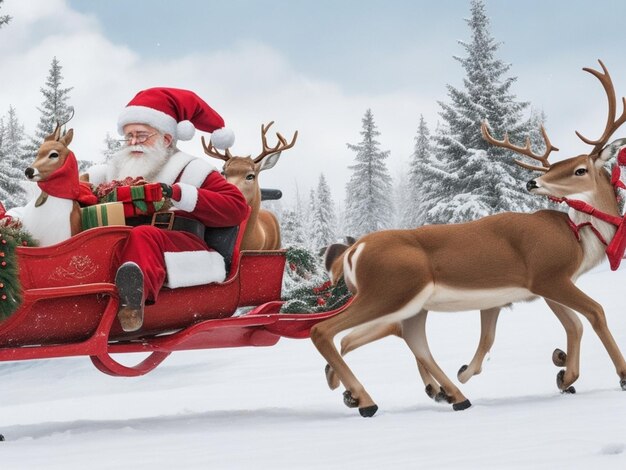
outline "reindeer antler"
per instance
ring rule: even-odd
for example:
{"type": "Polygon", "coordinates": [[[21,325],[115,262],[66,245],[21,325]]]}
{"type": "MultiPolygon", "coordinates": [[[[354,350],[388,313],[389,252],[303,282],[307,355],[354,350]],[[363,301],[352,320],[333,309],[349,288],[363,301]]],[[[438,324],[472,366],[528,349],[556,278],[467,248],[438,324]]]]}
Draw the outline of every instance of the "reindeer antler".
{"type": "Polygon", "coordinates": [[[529,157],[542,163],[542,167],[527,164],[519,160],[514,160],[515,163],[523,168],[534,171],[547,172],[551,165],[548,161],[549,154],[553,151],[558,151],[559,149],[553,146],[550,141],[543,125],[541,127],[542,134],[546,147],[546,149],[543,155],[537,155],[532,151],[531,146],[530,137],[527,137],[524,147],[515,146],[510,142],[508,134],[506,132],[503,140],[497,140],[491,136],[487,124],[486,119],[481,125],[481,131],[484,139],[488,142],[495,146],[511,150],[515,152],[529,157]]]}
{"type": "Polygon", "coordinates": [[[224,154],[220,153],[218,149],[216,149],[210,140],[207,146],[204,136],[202,136],[201,139],[204,151],[206,155],[223,160],[224,161],[228,161],[233,157],[229,150],[230,149],[225,149],[224,154]]]}
{"type": "Polygon", "coordinates": [[[261,124],[261,132],[263,148],[262,152],[254,159],[254,163],[258,163],[260,161],[266,156],[271,154],[278,153],[293,147],[297,139],[298,131],[295,132],[291,142],[288,143],[286,139],[278,132],[276,134],[279,141],[274,147],[269,147],[267,143],[266,133],[273,124],[274,122],[273,120],[266,125],[261,124]]]}
{"type": "Polygon", "coordinates": [[[590,155],[598,155],[602,149],[606,144],[611,136],[626,120],[626,98],[622,97],[622,103],[623,111],[619,118],[615,119],[617,104],[615,91],[613,83],[607,69],[601,60],[598,61],[602,69],[602,72],[589,68],[583,68],[583,70],[595,76],[601,83],[607,95],[609,109],[608,110],[607,123],[604,131],[601,137],[596,140],[592,140],[585,137],[577,131],[575,133],[584,143],[595,146],[590,155]]]}

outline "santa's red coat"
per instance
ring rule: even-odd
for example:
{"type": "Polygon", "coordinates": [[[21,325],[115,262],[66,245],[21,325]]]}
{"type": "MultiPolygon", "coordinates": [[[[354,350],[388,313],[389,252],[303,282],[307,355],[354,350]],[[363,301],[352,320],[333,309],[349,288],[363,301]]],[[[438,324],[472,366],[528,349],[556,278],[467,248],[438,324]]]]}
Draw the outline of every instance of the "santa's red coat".
{"type": "MultiPolygon", "coordinates": [[[[173,288],[223,281],[226,275],[224,261],[220,254],[210,249],[203,240],[192,234],[185,232],[166,230],[146,225],[136,227],[132,230],[122,251],[121,262],[131,261],[138,264],[144,275],[144,298],[150,303],[156,301],[159,291],[166,281],[168,286],[173,288]]],[[[239,225],[247,214],[247,202],[237,187],[227,182],[214,166],[202,159],[179,152],[170,157],[168,162],[155,178],[155,182],[170,184],[173,189],[172,204],[177,215],[195,219],[209,227],[223,227],[239,225]]],[[[109,169],[103,164],[89,170],[90,182],[97,184],[111,179],[109,169]]]]}

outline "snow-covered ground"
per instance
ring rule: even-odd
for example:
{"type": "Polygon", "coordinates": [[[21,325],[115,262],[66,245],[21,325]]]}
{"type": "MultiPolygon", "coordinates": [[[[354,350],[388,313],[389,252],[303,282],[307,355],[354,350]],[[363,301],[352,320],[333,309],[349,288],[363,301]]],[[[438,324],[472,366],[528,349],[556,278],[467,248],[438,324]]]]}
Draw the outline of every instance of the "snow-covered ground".
{"type": "MultiPolygon", "coordinates": [[[[607,354],[585,320],[580,374],[575,395],[560,395],[554,382],[558,370],[550,361],[554,347],[565,348],[565,336],[559,322],[542,302],[536,301],[502,313],[496,343],[482,373],[461,388],[474,405],[468,411],[454,412],[450,406],[435,403],[426,397],[407,346],[396,338],[388,338],[349,354],[348,361],[381,408],[374,418],[365,419],[343,405],[340,391],[329,391],[323,375],[324,362],[309,340],[281,340],[275,347],[210,350],[175,353],[154,372],[142,378],[115,378],[100,374],[86,357],[0,364],[0,431],[8,439],[0,444],[0,469],[193,469],[355,469],[378,468],[409,469],[626,469],[626,398],[607,354]]],[[[436,359],[451,377],[471,358],[478,338],[479,318],[477,312],[448,314],[431,313],[428,324],[429,340],[436,359]]],[[[580,279],[579,286],[604,305],[609,324],[622,351],[626,353],[626,267],[613,274],[605,265],[580,279]]]]}

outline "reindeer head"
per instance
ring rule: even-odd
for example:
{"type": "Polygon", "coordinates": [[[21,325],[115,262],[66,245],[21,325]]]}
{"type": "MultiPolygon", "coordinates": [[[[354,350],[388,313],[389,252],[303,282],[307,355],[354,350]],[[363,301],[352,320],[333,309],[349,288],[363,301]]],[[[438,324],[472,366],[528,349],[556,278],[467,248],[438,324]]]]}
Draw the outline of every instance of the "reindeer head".
{"type": "Polygon", "coordinates": [[[68,147],[72,140],[73,136],[73,128],[65,133],[61,134],[61,124],[58,123],[53,133],[47,136],[38,151],[34,162],[25,170],[25,174],[28,179],[32,181],[45,181],[50,175],[64,164],[66,158],[70,151],[68,147]]]}
{"type": "Polygon", "coordinates": [[[496,146],[508,149],[540,162],[541,166],[530,165],[518,160],[514,162],[525,169],[542,172],[544,174],[527,182],[527,189],[534,194],[550,196],[558,199],[563,198],[577,199],[589,201],[592,195],[596,195],[602,192],[600,188],[612,188],[610,184],[610,177],[604,166],[608,160],[616,154],[620,147],[626,145],[626,139],[618,139],[607,145],[608,140],[626,120],[626,98],[622,98],[623,111],[616,120],[616,97],[614,87],[608,71],[603,63],[599,60],[602,72],[589,68],[582,69],[597,77],[605,89],[608,100],[608,112],[607,123],[601,137],[595,140],[588,139],[576,131],[576,135],[585,143],[594,147],[588,154],[583,154],[552,164],[548,163],[548,156],[553,151],[559,150],[551,144],[543,125],[541,129],[546,148],[543,155],[534,154],[531,149],[530,138],[527,139],[524,147],[516,146],[509,141],[508,135],[501,141],[495,139],[491,136],[486,122],[482,123],[481,129],[484,139],[496,146]]]}
{"type": "Polygon", "coordinates": [[[207,145],[203,136],[202,141],[205,154],[211,157],[217,158],[224,161],[223,174],[227,181],[238,187],[245,197],[249,205],[260,202],[260,188],[258,182],[258,176],[260,172],[274,167],[278,160],[282,151],[294,147],[298,134],[297,130],[289,143],[281,134],[277,132],[278,142],[273,148],[267,145],[266,133],[273,123],[273,121],[268,124],[261,126],[261,133],[263,148],[262,152],[254,159],[250,156],[233,156],[227,148],[222,154],[213,146],[211,142],[207,145]]]}

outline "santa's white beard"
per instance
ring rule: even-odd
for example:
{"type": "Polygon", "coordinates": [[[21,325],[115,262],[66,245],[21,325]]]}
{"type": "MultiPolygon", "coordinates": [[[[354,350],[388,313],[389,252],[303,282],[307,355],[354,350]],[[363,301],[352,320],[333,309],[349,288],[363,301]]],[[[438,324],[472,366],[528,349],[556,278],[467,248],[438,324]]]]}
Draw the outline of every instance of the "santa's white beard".
{"type": "Polygon", "coordinates": [[[112,179],[117,180],[121,180],[127,177],[143,177],[146,181],[153,182],[155,178],[164,166],[169,156],[170,152],[161,139],[152,146],[137,145],[125,147],[116,153],[111,159],[109,164],[112,170],[112,179]],[[139,155],[134,155],[130,153],[138,151],[143,153],[139,155]]]}

